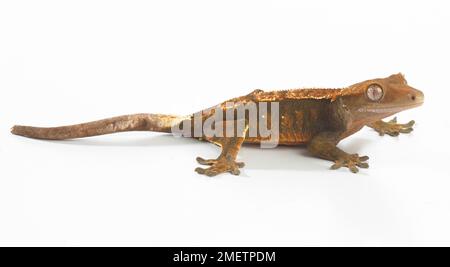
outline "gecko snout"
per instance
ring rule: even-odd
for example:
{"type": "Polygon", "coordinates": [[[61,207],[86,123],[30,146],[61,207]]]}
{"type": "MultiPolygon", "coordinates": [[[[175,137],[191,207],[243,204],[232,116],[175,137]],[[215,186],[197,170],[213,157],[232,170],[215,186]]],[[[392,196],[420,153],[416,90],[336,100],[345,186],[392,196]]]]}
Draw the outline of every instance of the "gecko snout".
{"type": "Polygon", "coordinates": [[[409,99],[416,104],[422,104],[424,101],[424,95],[421,91],[417,90],[414,90],[414,91],[408,94],[409,99]]]}

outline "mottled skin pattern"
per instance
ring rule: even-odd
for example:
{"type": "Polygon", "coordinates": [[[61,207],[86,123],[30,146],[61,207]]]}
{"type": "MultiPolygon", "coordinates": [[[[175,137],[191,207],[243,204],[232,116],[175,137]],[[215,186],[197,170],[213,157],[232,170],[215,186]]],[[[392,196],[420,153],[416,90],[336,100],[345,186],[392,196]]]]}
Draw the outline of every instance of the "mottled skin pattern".
{"type": "MultiPolygon", "coordinates": [[[[230,107],[225,103],[233,102],[243,104],[251,102],[257,103],[264,102],[279,102],[279,145],[294,145],[305,144],[312,155],[335,162],[331,169],[346,167],[355,173],[361,168],[368,168],[368,157],[355,154],[349,154],[336,147],[340,141],[358,131],[365,126],[371,127],[382,135],[387,134],[393,136],[403,133],[411,132],[414,121],[404,124],[397,124],[395,119],[385,123],[381,120],[401,111],[419,106],[424,102],[424,96],[422,92],[409,86],[402,74],[396,74],[385,78],[369,80],[340,89],[301,89],[265,92],[261,90],[256,90],[247,95],[226,101],[216,106],[225,113],[230,108],[234,110],[236,106],[230,107]]],[[[68,126],[49,128],[43,128],[24,126],[14,126],[11,133],[32,138],[58,140],[85,137],[127,131],[147,131],[170,132],[173,125],[181,125],[185,121],[193,121],[194,116],[178,116],[155,114],[137,114],[117,117],[94,122],[68,126]]],[[[195,169],[198,173],[213,176],[226,172],[238,175],[244,163],[236,161],[237,155],[243,143],[260,143],[266,139],[259,135],[250,137],[248,133],[251,121],[248,116],[242,119],[235,116],[232,121],[221,121],[225,126],[230,123],[235,124],[242,122],[246,124],[241,132],[235,132],[234,136],[214,137],[203,136],[199,139],[208,141],[222,147],[222,151],[217,159],[209,159],[197,158],[198,163],[209,167],[195,169]]],[[[214,114],[210,109],[202,111],[202,121],[206,120],[214,114]]]]}

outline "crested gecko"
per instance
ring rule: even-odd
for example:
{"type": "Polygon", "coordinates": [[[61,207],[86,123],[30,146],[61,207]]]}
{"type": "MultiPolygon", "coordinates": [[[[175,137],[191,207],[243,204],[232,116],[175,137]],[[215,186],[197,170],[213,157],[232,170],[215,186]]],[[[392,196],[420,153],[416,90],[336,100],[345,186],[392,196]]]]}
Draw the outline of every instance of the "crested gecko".
{"type": "Polygon", "coordinates": [[[400,72],[389,77],[367,80],[341,89],[298,89],[266,92],[262,90],[256,90],[246,95],[228,100],[211,108],[186,116],[155,114],[138,114],[121,116],[92,122],[68,126],[46,128],[25,126],[15,126],[11,129],[13,134],[37,139],[60,140],[87,137],[129,131],[149,131],[171,133],[177,128],[187,136],[210,142],[223,148],[221,154],[215,159],[197,158],[198,163],[207,167],[194,169],[200,174],[211,176],[226,172],[238,175],[244,164],[235,160],[243,143],[260,144],[268,140],[268,136],[262,134],[260,127],[263,123],[273,129],[277,126],[276,143],[282,145],[306,145],[308,151],[314,156],[334,162],[332,169],[346,167],[353,173],[358,172],[358,168],[368,168],[368,157],[345,152],[336,146],[341,140],[355,133],[365,126],[371,127],[381,135],[387,134],[393,136],[411,132],[414,121],[404,124],[398,124],[396,119],[386,122],[382,120],[401,111],[419,106],[424,103],[424,93],[410,86],[400,72]],[[213,120],[211,129],[215,134],[205,134],[205,128],[196,126],[195,122],[205,123],[219,115],[219,119],[213,120]],[[273,104],[269,109],[265,108],[269,113],[276,110],[276,117],[260,115],[262,104],[273,104]],[[256,117],[250,115],[250,107],[254,107],[257,113],[256,117]],[[236,112],[243,107],[245,112],[236,112]]]}

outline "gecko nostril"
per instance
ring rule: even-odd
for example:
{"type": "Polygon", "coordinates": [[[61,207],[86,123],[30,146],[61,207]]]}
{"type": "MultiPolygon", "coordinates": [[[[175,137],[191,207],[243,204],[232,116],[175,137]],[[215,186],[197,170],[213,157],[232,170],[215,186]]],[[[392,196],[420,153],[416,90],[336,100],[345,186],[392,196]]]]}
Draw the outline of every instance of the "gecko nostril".
{"type": "Polygon", "coordinates": [[[415,95],[411,95],[411,100],[414,101],[416,100],[416,96],[415,95]]]}

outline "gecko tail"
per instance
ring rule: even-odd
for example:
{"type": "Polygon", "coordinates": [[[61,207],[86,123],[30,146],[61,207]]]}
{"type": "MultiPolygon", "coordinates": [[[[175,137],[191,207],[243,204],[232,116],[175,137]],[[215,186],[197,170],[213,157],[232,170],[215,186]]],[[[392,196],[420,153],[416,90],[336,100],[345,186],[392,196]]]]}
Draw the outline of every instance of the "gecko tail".
{"type": "Polygon", "coordinates": [[[23,126],[17,125],[11,129],[11,133],[17,135],[35,139],[54,140],[62,140],[80,138],[123,132],[132,131],[149,131],[170,133],[173,126],[182,122],[186,117],[180,116],[156,114],[134,114],[132,115],[125,115],[102,120],[79,124],[67,126],[46,128],[40,127],[23,126]]]}

